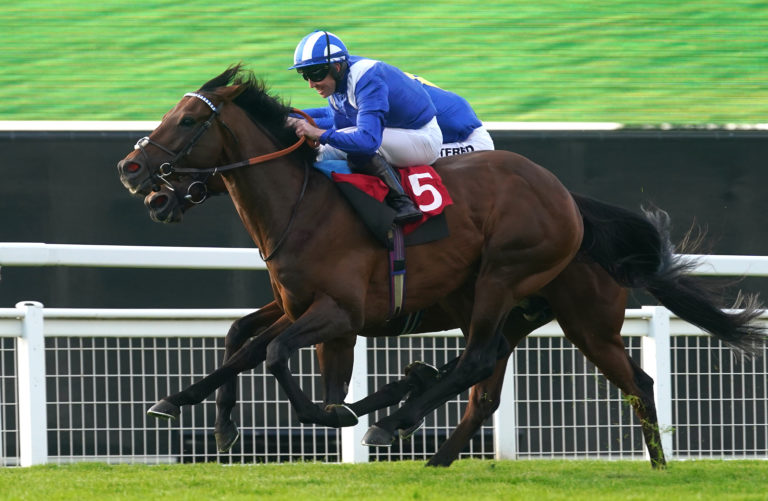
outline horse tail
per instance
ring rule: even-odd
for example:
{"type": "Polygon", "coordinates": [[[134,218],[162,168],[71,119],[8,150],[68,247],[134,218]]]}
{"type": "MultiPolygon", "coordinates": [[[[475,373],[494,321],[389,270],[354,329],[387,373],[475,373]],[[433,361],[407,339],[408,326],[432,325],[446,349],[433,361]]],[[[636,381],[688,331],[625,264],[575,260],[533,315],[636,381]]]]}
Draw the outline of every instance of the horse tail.
{"type": "MultiPolygon", "coordinates": [[[[661,303],[680,318],[704,330],[745,355],[757,355],[768,342],[767,331],[755,321],[763,311],[757,295],[739,293],[732,308],[742,310],[738,312],[723,311],[718,304],[723,301],[725,285],[689,274],[698,264],[696,260],[682,259],[676,252],[670,238],[670,216],[659,208],[644,209],[642,215],[580,195],[573,194],[584,220],[585,232],[580,252],[598,263],[622,286],[645,289],[661,303]]],[[[696,242],[686,237],[682,244],[695,246],[696,242]]],[[[691,247],[677,249],[680,253],[691,252],[691,247]]]]}

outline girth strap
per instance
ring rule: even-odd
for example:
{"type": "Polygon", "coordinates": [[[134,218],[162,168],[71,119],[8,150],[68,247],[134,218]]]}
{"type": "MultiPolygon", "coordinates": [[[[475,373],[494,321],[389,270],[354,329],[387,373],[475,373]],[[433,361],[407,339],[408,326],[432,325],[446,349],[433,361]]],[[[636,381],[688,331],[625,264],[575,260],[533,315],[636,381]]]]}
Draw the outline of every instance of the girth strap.
{"type": "Polygon", "coordinates": [[[399,316],[402,311],[405,298],[405,274],[406,270],[405,261],[405,246],[402,225],[394,225],[389,233],[388,238],[390,244],[389,249],[390,279],[390,319],[399,316]]]}

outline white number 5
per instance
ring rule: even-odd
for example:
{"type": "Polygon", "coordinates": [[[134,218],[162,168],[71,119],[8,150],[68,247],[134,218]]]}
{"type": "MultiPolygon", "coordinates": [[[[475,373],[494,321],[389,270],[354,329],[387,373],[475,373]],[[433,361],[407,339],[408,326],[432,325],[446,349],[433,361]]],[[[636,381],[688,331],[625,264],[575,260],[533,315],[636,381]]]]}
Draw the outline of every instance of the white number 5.
{"type": "Polygon", "coordinates": [[[432,203],[425,205],[419,205],[419,209],[424,212],[427,212],[439,208],[443,202],[442,198],[438,190],[433,185],[427,182],[423,184],[419,181],[424,178],[433,179],[430,173],[417,173],[407,176],[413,192],[418,199],[423,193],[428,191],[432,193],[433,199],[432,203]]]}

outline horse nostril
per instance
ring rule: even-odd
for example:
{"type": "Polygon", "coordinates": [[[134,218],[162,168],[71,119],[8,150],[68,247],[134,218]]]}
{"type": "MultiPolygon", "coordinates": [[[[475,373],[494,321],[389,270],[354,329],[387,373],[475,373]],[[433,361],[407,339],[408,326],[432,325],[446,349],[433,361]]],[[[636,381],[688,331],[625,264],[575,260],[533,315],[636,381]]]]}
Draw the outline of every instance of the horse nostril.
{"type": "Polygon", "coordinates": [[[124,170],[130,173],[134,173],[138,171],[141,167],[138,163],[134,162],[130,162],[126,164],[125,163],[124,170]]]}
{"type": "Polygon", "coordinates": [[[149,204],[150,208],[154,209],[158,209],[167,205],[169,200],[167,195],[161,194],[162,195],[157,195],[153,197],[149,200],[149,204]]]}

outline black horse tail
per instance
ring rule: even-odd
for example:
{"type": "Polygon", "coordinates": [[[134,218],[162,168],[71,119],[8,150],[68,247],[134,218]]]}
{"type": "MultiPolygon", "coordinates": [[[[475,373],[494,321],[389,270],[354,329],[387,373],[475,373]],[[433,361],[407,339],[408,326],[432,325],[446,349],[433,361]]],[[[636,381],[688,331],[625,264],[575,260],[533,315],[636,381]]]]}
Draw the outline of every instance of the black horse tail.
{"type": "MultiPolygon", "coordinates": [[[[642,215],[580,195],[572,194],[584,219],[585,232],[580,252],[598,263],[622,286],[645,289],[663,305],[679,317],[709,333],[743,354],[750,356],[761,354],[768,341],[768,331],[755,321],[763,311],[757,295],[739,293],[732,307],[740,312],[725,312],[719,304],[724,298],[724,286],[710,280],[688,274],[697,266],[698,262],[677,256],[670,238],[670,217],[665,211],[656,208],[644,211],[642,215]]],[[[681,253],[691,250],[680,248],[681,253]]]]}

